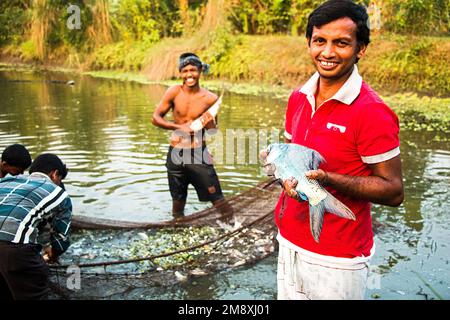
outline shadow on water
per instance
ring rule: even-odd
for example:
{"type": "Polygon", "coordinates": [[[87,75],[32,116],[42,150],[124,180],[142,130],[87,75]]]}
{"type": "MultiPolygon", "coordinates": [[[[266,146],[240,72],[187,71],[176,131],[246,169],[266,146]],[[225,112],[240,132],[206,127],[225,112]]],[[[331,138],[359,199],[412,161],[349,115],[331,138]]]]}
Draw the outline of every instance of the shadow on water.
{"type": "MultiPolygon", "coordinates": [[[[171,199],[168,191],[165,164],[169,132],[151,126],[152,112],[166,89],[162,86],[103,80],[86,77],[74,76],[75,86],[48,82],[48,80],[69,81],[67,74],[0,71],[2,94],[0,102],[0,150],[12,143],[23,143],[28,147],[33,157],[42,152],[54,152],[61,156],[71,169],[66,185],[74,202],[75,214],[102,216],[116,219],[158,221],[170,219],[171,199]],[[33,80],[30,82],[12,82],[6,80],[33,80]]],[[[448,276],[450,231],[449,176],[450,150],[448,141],[439,141],[433,132],[401,130],[401,147],[405,192],[405,201],[398,209],[374,205],[373,216],[376,223],[376,253],[371,262],[372,283],[367,293],[367,298],[398,299],[450,299],[450,280],[448,276]]],[[[274,255],[253,266],[234,269],[176,284],[170,287],[112,287],[101,289],[93,287],[85,295],[116,299],[271,299],[276,297],[276,259],[274,255]]],[[[285,102],[271,98],[226,94],[219,115],[219,126],[222,131],[235,128],[265,130],[283,127],[285,102]]],[[[253,186],[265,177],[257,163],[252,164],[229,162],[211,145],[216,161],[216,167],[225,195],[233,195],[253,186]]],[[[195,212],[209,205],[196,200],[195,190],[190,188],[187,213],[195,212]]],[[[105,236],[105,252],[109,249],[108,245],[126,246],[127,242],[113,233],[105,236]]],[[[89,245],[75,242],[80,254],[89,249],[89,245]]]]}

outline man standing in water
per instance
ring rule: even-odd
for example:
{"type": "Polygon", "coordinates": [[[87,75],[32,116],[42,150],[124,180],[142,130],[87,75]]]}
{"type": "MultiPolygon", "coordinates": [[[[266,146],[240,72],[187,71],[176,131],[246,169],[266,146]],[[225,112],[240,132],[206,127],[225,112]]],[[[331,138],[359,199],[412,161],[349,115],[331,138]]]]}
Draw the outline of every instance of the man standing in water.
{"type": "MultiPolygon", "coordinates": [[[[198,56],[192,53],[183,53],[179,59],[179,70],[183,84],[170,87],[165,93],[160,103],[154,111],[152,122],[155,126],[174,131],[171,137],[169,150],[166,163],[170,191],[173,200],[172,213],[175,218],[183,216],[186,202],[188,185],[191,184],[195,187],[199,200],[204,202],[211,201],[215,207],[225,202],[217,174],[212,164],[212,160],[205,143],[204,130],[194,132],[190,127],[191,123],[203,114],[217,101],[218,97],[211,92],[200,87],[200,74],[207,71],[209,65],[202,63],[198,56]],[[172,109],[173,123],[163,118],[172,109]]],[[[209,122],[205,124],[205,129],[212,129],[217,126],[213,117],[209,122]]],[[[223,204],[219,207],[223,209],[223,204]]]]}
{"type": "Polygon", "coordinates": [[[349,0],[331,0],[324,3],[310,14],[308,21],[306,35],[309,53],[317,72],[300,88],[294,90],[289,99],[286,115],[285,134],[286,142],[299,144],[316,150],[324,157],[325,161],[318,170],[305,173],[308,178],[317,180],[354,212],[356,221],[341,218],[325,212],[322,232],[318,244],[310,233],[309,208],[307,201],[300,202],[294,188],[297,182],[293,179],[284,181],[284,191],[275,210],[275,217],[278,228],[279,253],[277,278],[279,299],[364,299],[368,273],[368,262],[375,252],[371,216],[371,202],[391,206],[399,206],[404,198],[399,143],[399,125],[397,116],[362,79],[355,64],[363,57],[369,42],[368,16],[365,8],[349,0]]]}

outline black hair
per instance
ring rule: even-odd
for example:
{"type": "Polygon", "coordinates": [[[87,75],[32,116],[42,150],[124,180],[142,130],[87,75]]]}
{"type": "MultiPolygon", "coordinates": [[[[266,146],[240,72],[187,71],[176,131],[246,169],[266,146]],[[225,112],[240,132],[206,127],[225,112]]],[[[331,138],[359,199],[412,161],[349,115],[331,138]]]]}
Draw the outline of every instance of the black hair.
{"type": "Polygon", "coordinates": [[[46,153],[47,154],[42,154],[37,157],[33,162],[29,170],[30,174],[34,172],[40,172],[44,173],[48,175],[54,170],[58,170],[58,173],[61,177],[63,179],[66,177],[68,170],[66,166],[56,154],[46,153]]]}
{"type": "Polygon", "coordinates": [[[348,17],[357,25],[357,34],[356,34],[358,43],[362,43],[367,46],[370,42],[370,31],[368,23],[369,19],[366,9],[363,5],[359,5],[350,0],[329,0],[324,3],[314,10],[309,16],[306,31],[306,38],[311,39],[312,35],[313,27],[319,27],[341,18],[348,17]]]}
{"type": "Polygon", "coordinates": [[[188,65],[192,65],[197,67],[199,71],[200,71],[207,74],[209,72],[210,66],[211,65],[202,62],[199,57],[195,54],[190,52],[186,52],[186,53],[181,54],[179,58],[179,71],[188,65]]]}
{"type": "Polygon", "coordinates": [[[5,148],[1,156],[1,160],[6,162],[8,165],[21,168],[24,170],[29,167],[32,161],[29,151],[21,144],[14,144],[5,148]]]}

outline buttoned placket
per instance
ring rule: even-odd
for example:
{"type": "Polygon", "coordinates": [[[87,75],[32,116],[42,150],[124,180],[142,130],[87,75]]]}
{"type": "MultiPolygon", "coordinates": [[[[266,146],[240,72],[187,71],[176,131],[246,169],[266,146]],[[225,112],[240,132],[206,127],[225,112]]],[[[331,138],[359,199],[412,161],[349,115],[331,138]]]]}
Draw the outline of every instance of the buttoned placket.
{"type": "Polygon", "coordinates": [[[315,108],[315,99],[314,95],[309,95],[308,94],[307,99],[310,104],[311,108],[311,118],[307,125],[307,126],[304,137],[304,142],[306,143],[311,126],[314,125],[314,121],[313,119],[319,109],[323,109],[325,105],[326,104],[334,98],[331,98],[321,103],[318,108],[315,108]]]}

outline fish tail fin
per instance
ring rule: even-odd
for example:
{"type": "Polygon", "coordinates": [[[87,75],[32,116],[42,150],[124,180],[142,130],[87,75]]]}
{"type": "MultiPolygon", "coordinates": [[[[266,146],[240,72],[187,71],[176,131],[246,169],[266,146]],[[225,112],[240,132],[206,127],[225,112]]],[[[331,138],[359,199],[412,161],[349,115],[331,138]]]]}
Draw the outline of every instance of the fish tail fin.
{"type": "Polygon", "coordinates": [[[327,197],[320,202],[324,204],[325,211],[332,213],[340,217],[352,220],[356,220],[356,218],[353,212],[344,204],[330,193],[327,191],[327,197]]]}
{"type": "Polygon", "coordinates": [[[321,233],[323,222],[323,220],[325,209],[324,201],[322,201],[315,206],[310,204],[309,203],[310,223],[310,227],[312,235],[314,239],[318,244],[319,242],[319,238],[321,233]]]}

